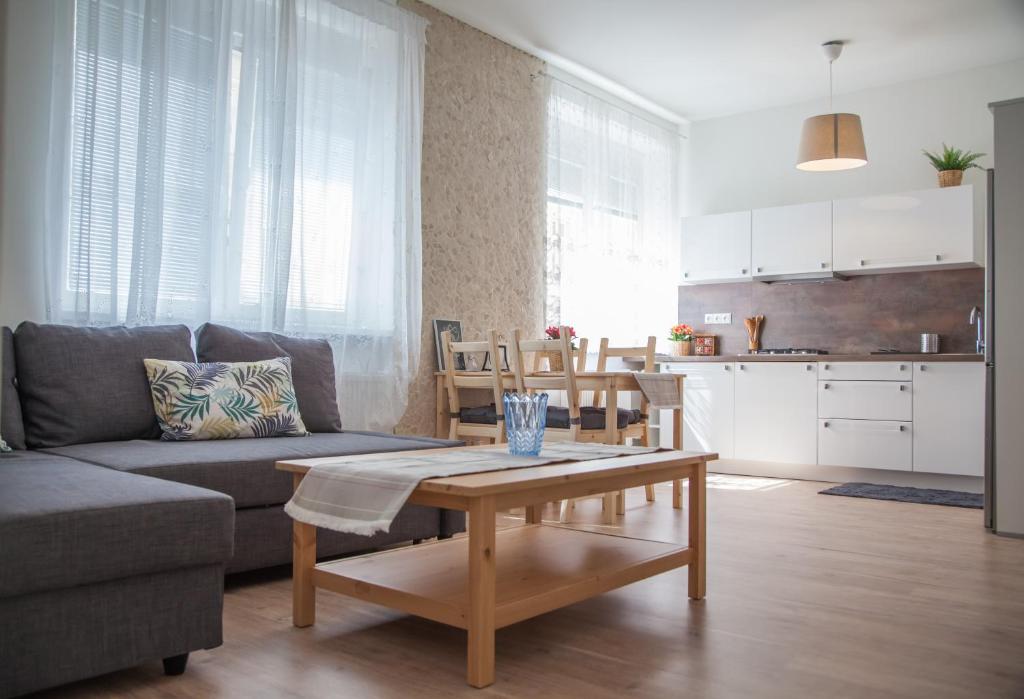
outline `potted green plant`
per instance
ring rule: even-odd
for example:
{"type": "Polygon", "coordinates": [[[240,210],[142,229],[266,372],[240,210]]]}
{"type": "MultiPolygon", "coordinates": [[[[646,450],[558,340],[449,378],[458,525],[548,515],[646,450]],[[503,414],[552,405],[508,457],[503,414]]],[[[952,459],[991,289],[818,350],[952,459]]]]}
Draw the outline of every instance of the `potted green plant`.
{"type": "Polygon", "coordinates": [[[670,339],[673,344],[673,354],[676,356],[688,356],[692,354],[693,328],[686,324],[680,324],[673,326],[670,330],[670,339]]]}
{"type": "MultiPolygon", "coordinates": [[[[564,372],[565,369],[561,353],[556,351],[548,351],[543,353],[548,362],[549,371],[559,373],[564,372]]],[[[560,339],[560,327],[553,325],[546,328],[545,333],[546,338],[552,340],[560,339]]],[[[574,350],[576,349],[576,333],[573,327],[569,326],[570,347],[574,350]]]]}
{"type": "Polygon", "coordinates": [[[922,151],[938,172],[939,187],[958,186],[962,183],[964,171],[971,168],[980,168],[976,161],[986,154],[978,153],[950,147],[943,143],[942,152],[938,154],[924,150],[922,151]]]}

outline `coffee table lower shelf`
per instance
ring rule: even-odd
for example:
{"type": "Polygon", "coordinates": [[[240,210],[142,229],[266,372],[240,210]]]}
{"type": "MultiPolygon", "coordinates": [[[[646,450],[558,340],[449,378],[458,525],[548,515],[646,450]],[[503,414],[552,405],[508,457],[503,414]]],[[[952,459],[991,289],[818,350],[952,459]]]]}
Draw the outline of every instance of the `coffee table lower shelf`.
{"type": "MultiPolygon", "coordinates": [[[[660,573],[691,563],[692,551],[685,546],[545,525],[529,525],[496,531],[495,628],[499,628],[563,607],[660,573]]],[[[312,573],[313,586],[406,612],[466,630],[469,612],[468,536],[318,564],[312,573]]]]}

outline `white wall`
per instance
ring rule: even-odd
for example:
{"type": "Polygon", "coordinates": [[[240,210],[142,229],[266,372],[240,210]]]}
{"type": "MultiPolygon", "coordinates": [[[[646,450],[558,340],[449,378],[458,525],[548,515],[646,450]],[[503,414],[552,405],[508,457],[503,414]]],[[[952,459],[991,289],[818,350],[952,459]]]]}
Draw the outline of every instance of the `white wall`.
{"type": "MultiPolygon", "coordinates": [[[[984,167],[992,166],[993,124],[989,102],[1024,96],[1024,59],[1012,62],[836,96],[834,110],[858,113],[862,118],[869,164],[859,169],[830,173],[807,173],[794,168],[802,119],[827,111],[827,99],[691,123],[689,208],[684,214],[696,215],[934,187],[936,183],[935,171],[921,153],[922,147],[933,151],[944,143],[990,154],[981,161],[984,167]]],[[[964,183],[974,183],[979,215],[984,209],[984,173],[976,169],[968,173],[964,183]]],[[[842,63],[837,66],[837,79],[841,80],[842,63]]]]}
{"type": "Polygon", "coordinates": [[[48,134],[48,114],[52,34],[54,13],[58,0],[7,0],[0,4],[3,20],[0,24],[0,59],[3,63],[0,90],[0,210],[0,324],[11,325],[26,319],[40,321],[45,320],[43,277],[42,273],[45,164],[48,134]]]}

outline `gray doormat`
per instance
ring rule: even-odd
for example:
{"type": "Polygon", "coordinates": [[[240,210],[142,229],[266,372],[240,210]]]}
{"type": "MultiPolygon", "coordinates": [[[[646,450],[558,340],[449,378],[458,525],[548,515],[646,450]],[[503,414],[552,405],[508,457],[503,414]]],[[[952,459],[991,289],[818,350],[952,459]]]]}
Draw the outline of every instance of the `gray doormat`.
{"type": "Polygon", "coordinates": [[[822,494],[916,503],[979,509],[983,508],[983,494],[946,490],[895,486],[853,482],[832,487],[818,492],[822,494]]]}

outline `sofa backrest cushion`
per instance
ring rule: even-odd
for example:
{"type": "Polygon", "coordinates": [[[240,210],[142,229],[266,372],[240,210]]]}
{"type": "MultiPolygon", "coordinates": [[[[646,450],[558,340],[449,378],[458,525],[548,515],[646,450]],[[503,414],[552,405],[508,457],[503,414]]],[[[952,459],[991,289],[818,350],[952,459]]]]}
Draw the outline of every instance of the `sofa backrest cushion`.
{"type": "Polygon", "coordinates": [[[337,400],[333,352],[327,340],[298,338],[267,332],[245,332],[208,322],[197,329],[196,351],[198,362],[249,362],[288,356],[292,361],[292,377],[300,412],[306,428],[312,432],[341,432],[342,426],[337,400]]]}
{"type": "Polygon", "coordinates": [[[156,418],[143,359],[147,358],[194,361],[190,331],[186,326],[114,327],[97,328],[39,324],[23,322],[14,334],[19,387],[27,445],[33,449],[92,442],[159,438],[161,433],[156,418]]]}
{"type": "Polygon", "coordinates": [[[17,449],[26,449],[24,428],[16,378],[16,366],[13,333],[9,327],[2,327],[2,343],[2,362],[2,388],[0,388],[0,435],[10,448],[17,449]]]}

